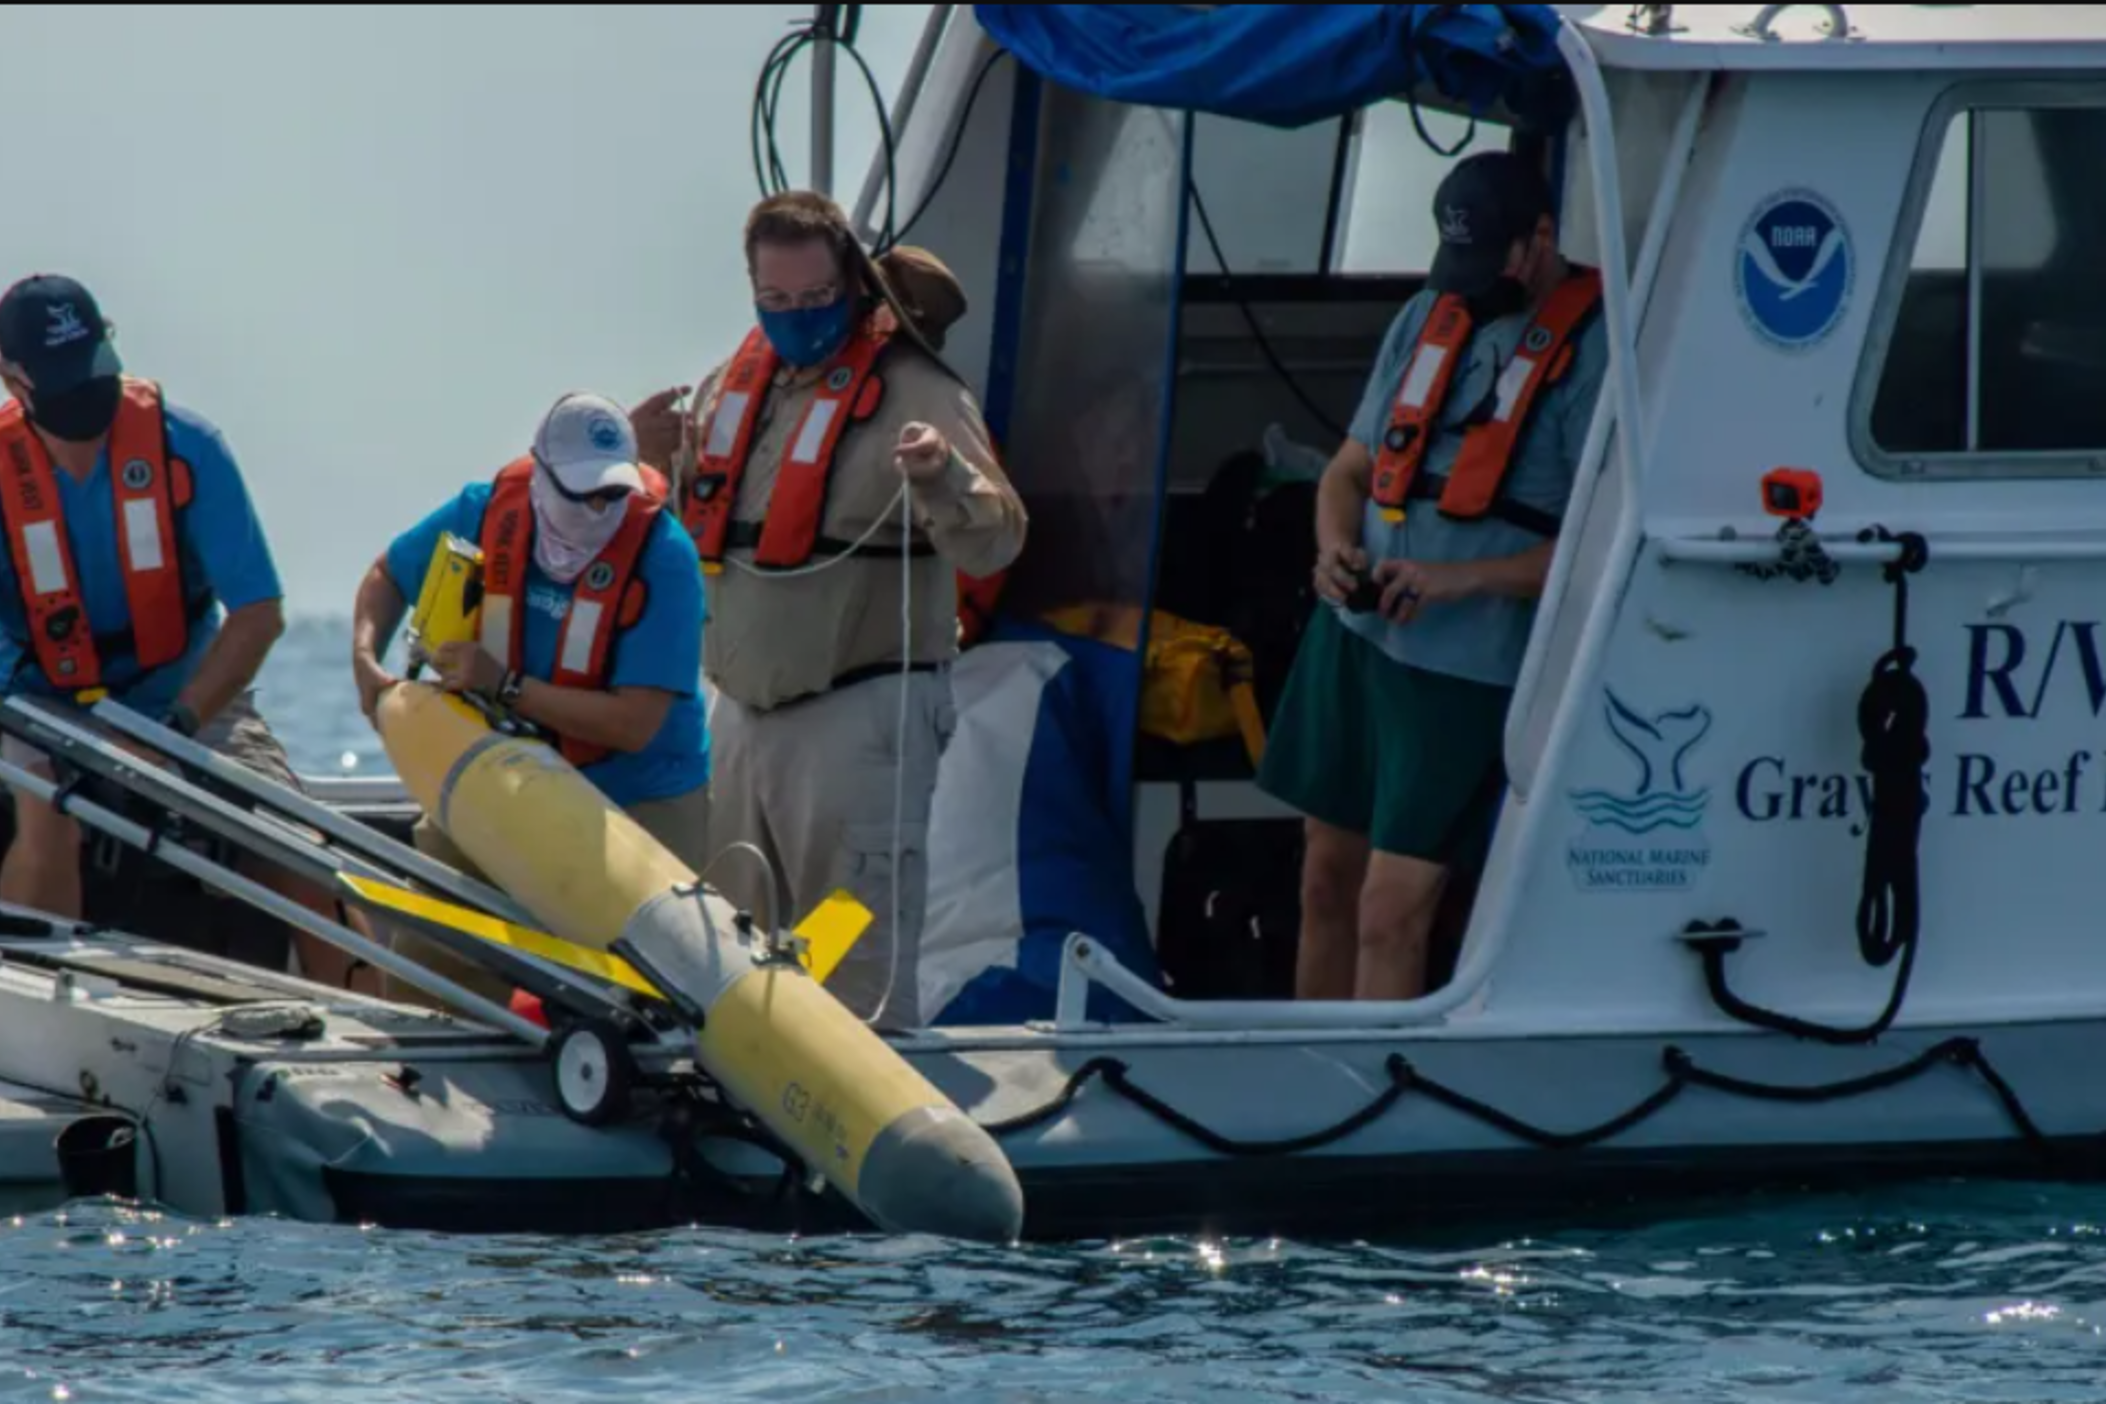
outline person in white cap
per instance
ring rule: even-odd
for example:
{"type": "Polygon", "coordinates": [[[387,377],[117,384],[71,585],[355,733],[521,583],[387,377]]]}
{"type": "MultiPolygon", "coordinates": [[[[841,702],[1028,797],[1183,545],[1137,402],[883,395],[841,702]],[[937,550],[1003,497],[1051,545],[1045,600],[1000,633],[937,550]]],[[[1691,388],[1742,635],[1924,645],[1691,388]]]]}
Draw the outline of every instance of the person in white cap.
{"type": "MultiPolygon", "coordinates": [[[[598,395],[575,393],[560,398],[543,419],[529,452],[506,466],[491,483],[473,483],[396,539],[367,572],[354,605],[353,662],[362,707],[370,721],[381,693],[398,681],[379,660],[422,582],[443,532],[480,544],[484,559],[479,642],[444,643],[432,660],[443,687],[474,694],[541,730],[597,787],[684,862],[699,870],[708,858],[710,745],[700,689],[705,602],[698,556],[692,540],[665,506],[666,481],[640,464],[627,410],[598,395]]],[[[417,848],[474,877],[478,871],[427,814],[414,827],[417,848]]],[[[492,987],[424,943],[398,933],[395,947],[481,991],[492,987]]]]}

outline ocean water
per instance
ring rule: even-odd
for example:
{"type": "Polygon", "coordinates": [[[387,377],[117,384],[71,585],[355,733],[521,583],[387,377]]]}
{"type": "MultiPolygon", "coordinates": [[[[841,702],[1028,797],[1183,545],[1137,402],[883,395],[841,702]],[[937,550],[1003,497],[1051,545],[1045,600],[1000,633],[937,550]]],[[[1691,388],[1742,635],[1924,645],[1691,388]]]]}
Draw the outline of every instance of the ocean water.
{"type": "MultiPolygon", "coordinates": [[[[296,770],[304,775],[387,776],[393,771],[376,734],[360,712],[350,664],[349,620],[310,616],[293,618],[256,679],[257,705],[289,753],[296,770]]],[[[399,639],[386,660],[398,670],[402,665],[399,639]]]]}
{"type": "Polygon", "coordinates": [[[202,1224],[99,1202],[0,1225],[0,1398],[72,1401],[388,1401],[545,1404],[584,1400],[991,1401],[1192,1402],[1577,1401],[2084,1401],[2106,1399],[2106,1191],[2002,1186],[1935,1186],[1874,1196],[1739,1201],[1641,1227],[1573,1228],[1539,1237],[1373,1245],[1167,1239],[995,1250],[917,1239],[786,1239],[695,1230],[607,1239],[470,1239],[251,1220],[202,1224]]]}
{"type": "MultiPolygon", "coordinates": [[[[0,1224],[0,1399],[318,1404],[337,1400],[554,1404],[576,1400],[868,1402],[1109,1400],[1124,1404],[1669,1401],[1702,1404],[1783,1401],[2106,1401],[2106,1187],[1940,1182],[1856,1195],[1767,1196],[1648,1207],[1517,1236],[1494,1225],[1451,1224],[1437,1240],[1334,1244],[1170,1238],[994,1250],[912,1238],[792,1238],[701,1230],[605,1238],[472,1238],[259,1220],[200,1222],[100,1200],[0,1224]]],[[[294,625],[261,679],[262,704],[304,772],[385,774],[386,762],[355,706],[343,625],[311,621],[294,625]]]]}

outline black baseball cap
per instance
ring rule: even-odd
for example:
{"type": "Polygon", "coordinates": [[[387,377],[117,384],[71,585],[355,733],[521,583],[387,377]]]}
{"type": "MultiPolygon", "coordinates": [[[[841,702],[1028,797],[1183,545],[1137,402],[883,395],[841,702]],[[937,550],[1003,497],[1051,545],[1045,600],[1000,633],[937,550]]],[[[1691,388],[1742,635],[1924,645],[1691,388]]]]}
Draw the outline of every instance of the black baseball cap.
{"type": "Polygon", "coordinates": [[[1473,296],[1488,292],[1504,271],[1511,245],[1531,233],[1540,217],[1553,212],[1548,182],[1526,159],[1505,150],[1478,153],[1457,164],[1439,185],[1432,204],[1441,242],[1430,267],[1428,283],[1436,292],[1473,296]]]}
{"type": "Polygon", "coordinates": [[[20,367],[39,396],[60,396],[91,381],[118,376],[123,368],[98,305],[85,287],[67,276],[42,274],[19,281],[0,295],[0,359],[20,367]]]}

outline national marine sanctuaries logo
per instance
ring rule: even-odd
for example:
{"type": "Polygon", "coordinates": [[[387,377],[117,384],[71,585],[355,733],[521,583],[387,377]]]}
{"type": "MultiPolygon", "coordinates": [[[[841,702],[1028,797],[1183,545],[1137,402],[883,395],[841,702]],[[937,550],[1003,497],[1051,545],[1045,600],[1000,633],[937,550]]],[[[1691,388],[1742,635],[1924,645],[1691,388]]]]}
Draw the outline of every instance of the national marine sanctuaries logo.
{"type": "Polygon", "coordinates": [[[1588,826],[1568,848],[1568,868],[1582,890],[1678,890],[1688,887],[1708,862],[1711,848],[1700,830],[1711,798],[1708,786],[1693,785],[1684,767],[1688,757],[1712,728],[1712,712],[1700,702],[1647,717],[1604,688],[1607,733],[1635,765],[1635,786],[1627,791],[1585,787],[1569,792],[1575,810],[1588,826]]]}

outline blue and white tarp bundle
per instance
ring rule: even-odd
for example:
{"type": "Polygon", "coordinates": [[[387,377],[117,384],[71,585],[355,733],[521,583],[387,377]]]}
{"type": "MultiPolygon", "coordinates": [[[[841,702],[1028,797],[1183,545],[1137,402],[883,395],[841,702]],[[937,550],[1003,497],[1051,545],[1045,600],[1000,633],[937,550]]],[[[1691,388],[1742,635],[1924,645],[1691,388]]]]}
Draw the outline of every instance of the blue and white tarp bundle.
{"type": "MultiPolygon", "coordinates": [[[[1114,778],[1128,772],[1118,755],[1131,749],[1137,662],[1130,651],[1026,624],[1005,622],[960,658],[952,673],[957,728],[942,757],[929,825],[927,907],[918,959],[920,1006],[925,1022],[943,1025],[1010,1024],[1053,1017],[1061,952],[1070,933],[1085,933],[1136,975],[1159,985],[1157,965],[1133,882],[1126,794],[1109,792],[1114,778]]],[[[1088,1016],[1105,1021],[1138,1017],[1117,998],[1093,989],[1088,1016]]]]}
{"type": "Polygon", "coordinates": [[[979,25],[1022,64],[1049,81],[1114,101],[1220,115],[1285,128],[1299,127],[1427,87],[1478,117],[1501,106],[1525,126],[1554,127],[1570,115],[1570,91],[1556,41],[1560,20],[1552,5],[1251,4],[1198,7],[1166,4],[1050,5],[974,5],[979,25]]]}

